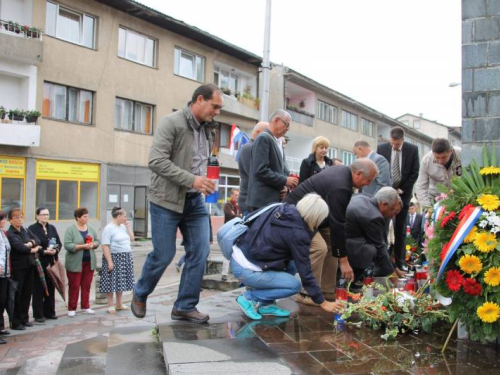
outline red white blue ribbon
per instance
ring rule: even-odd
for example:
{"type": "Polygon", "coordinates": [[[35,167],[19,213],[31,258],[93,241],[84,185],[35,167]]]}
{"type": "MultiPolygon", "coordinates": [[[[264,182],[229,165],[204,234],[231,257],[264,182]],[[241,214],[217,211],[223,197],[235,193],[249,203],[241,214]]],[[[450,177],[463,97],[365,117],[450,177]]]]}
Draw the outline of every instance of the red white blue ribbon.
{"type": "Polygon", "coordinates": [[[435,226],[436,226],[437,221],[441,218],[444,213],[446,208],[445,207],[440,205],[440,202],[436,202],[434,206],[432,219],[434,227],[435,226]]]}
{"type": "Polygon", "coordinates": [[[448,244],[448,248],[447,252],[444,257],[442,262],[437,276],[435,281],[438,281],[444,270],[446,266],[458,248],[463,242],[465,238],[469,233],[476,223],[483,212],[483,209],[480,207],[476,207],[473,209],[471,208],[464,216],[458,225],[455,231],[448,244]]]}

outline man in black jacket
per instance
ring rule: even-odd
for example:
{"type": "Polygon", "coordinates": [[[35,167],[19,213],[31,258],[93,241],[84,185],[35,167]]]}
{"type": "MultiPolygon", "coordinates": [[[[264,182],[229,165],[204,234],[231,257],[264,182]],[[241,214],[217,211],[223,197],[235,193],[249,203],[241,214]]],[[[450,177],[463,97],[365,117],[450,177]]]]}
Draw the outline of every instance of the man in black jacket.
{"type": "Polygon", "coordinates": [[[298,185],[298,179],[294,177],[288,177],[285,172],[284,152],[281,145],[278,140],[286,134],[290,127],[291,117],[285,110],[277,110],[270,116],[269,128],[261,133],[257,138],[254,143],[251,150],[251,161],[246,203],[250,211],[260,208],[268,204],[280,201],[286,194],[287,188],[292,189],[298,185]]]}
{"type": "MultiPolygon", "coordinates": [[[[335,300],[335,294],[337,270],[339,261],[342,275],[346,280],[353,280],[353,271],[349,264],[347,256],[345,230],[345,217],[347,208],[352,196],[354,187],[360,189],[365,186],[369,185],[378,174],[378,168],[374,162],[366,158],[356,159],[350,166],[333,166],[318,174],[314,175],[305,181],[286,197],[285,202],[295,204],[308,193],[315,193],[320,195],[328,205],[329,211],[327,222],[323,223],[319,231],[312,239],[310,252],[311,266],[314,275],[321,287],[323,293],[328,300],[335,300]]],[[[313,304],[304,289],[297,298],[298,302],[313,304]]]]}
{"type": "Polygon", "coordinates": [[[356,278],[356,280],[360,280],[364,270],[373,266],[373,270],[374,276],[387,276],[395,272],[400,277],[404,277],[404,272],[393,266],[387,250],[385,225],[386,219],[391,219],[401,210],[402,206],[401,200],[396,190],[390,187],[383,187],[373,197],[363,194],[358,194],[352,198],[347,209],[346,218],[346,241],[349,263],[353,267],[356,278]]]}
{"type": "Polygon", "coordinates": [[[412,195],[414,185],[418,177],[419,171],[419,160],[418,149],[416,146],[404,141],[405,132],[403,128],[399,127],[394,127],[390,133],[390,142],[378,146],[377,153],[383,156],[389,161],[393,186],[398,191],[403,203],[403,207],[394,220],[394,233],[395,237],[394,254],[396,265],[399,269],[407,270],[405,263],[405,228],[409,205],[412,195]]]}
{"type": "Polygon", "coordinates": [[[422,221],[423,219],[423,215],[417,212],[415,203],[410,202],[409,209],[406,226],[410,228],[410,233],[412,237],[416,242],[417,246],[420,247],[422,242],[423,230],[423,225],[422,221]]]}

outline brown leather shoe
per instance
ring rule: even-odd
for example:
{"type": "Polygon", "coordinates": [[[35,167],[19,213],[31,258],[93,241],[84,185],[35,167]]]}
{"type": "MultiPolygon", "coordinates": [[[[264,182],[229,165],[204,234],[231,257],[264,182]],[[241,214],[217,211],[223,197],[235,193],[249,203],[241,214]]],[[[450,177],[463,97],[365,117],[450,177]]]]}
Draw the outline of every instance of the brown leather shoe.
{"type": "Polygon", "coordinates": [[[134,292],[131,307],[131,311],[136,318],[144,318],[146,314],[146,302],[142,302],[137,299],[134,292]]]}
{"type": "Polygon", "coordinates": [[[295,301],[302,304],[313,306],[319,306],[319,304],[316,304],[312,299],[310,296],[299,293],[295,297],[295,301]]]}
{"type": "Polygon", "coordinates": [[[172,310],[171,316],[172,320],[184,320],[198,324],[202,324],[205,323],[209,320],[209,316],[208,314],[204,314],[196,310],[192,311],[186,312],[179,311],[174,308],[172,310]]]}

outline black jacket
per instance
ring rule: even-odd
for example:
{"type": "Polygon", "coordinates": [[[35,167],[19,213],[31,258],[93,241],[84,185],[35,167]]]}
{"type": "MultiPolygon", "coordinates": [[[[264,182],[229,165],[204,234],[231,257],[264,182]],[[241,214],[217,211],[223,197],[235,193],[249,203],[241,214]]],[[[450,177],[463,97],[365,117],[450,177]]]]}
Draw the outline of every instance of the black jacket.
{"type": "Polygon", "coordinates": [[[285,165],[283,157],[273,136],[267,129],[257,137],[251,149],[251,156],[250,171],[247,192],[247,206],[253,208],[259,208],[271,203],[275,203],[280,201],[280,191],[286,184],[287,176],[285,173],[285,165]]]}
{"type": "Polygon", "coordinates": [[[285,198],[285,202],[295,204],[308,193],[317,193],[324,199],[329,208],[329,215],[327,219],[327,223],[330,227],[331,239],[331,245],[334,257],[345,257],[347,254],[346,250],[345,231],[345,214],[353,193],[352,173],[349,167],[344,165],[330,167],[322,172],[311,177],[302,183],[285,198]]]}
{"type": "Polygon", "coordinates": [[[247,231],[237,241],[238,246],[249,261],[258,266],[264,271],[284,271],[289,261],[294,260],[304,288],[316,303],[322,303],[325,299],[311,269],[310,256],[310,244],[313,233],[310,232],[294,205],[282,204],[262,214],[252,223],[247,231]]]}
{"type": "Polygon", "coordinates": [[[28,269],[35,265],[35,259],[34,254],[31,253],[31,248],[24,244],[30,241],[34,241],[34,247],[40,244],[39,238],[28,229],[21,227],[20,231],[16,230],[11,224],[7,232],[7,236],[11,246],[11,261],[12,271],[28,269]]]}
{"type": "Polygon", "coordinates": [[[346,239],[349,256],[349,261],[352,267],[357,268],[368,268],[373,262],[374,266],[374,274],[377,276],[386,276],[392,273],[394,270],[387,248],[386,240],[385,219],[379,210],[378,205],[374,197],[362,194],[358,194],[352,198],[347,209],[346,218],[346,239]]]}
{"type": "Polygon", "coordinates": [[[37,222],[28,227],[28,229],[39,238],[41,246],[38,253],[40,261],[43,267],[46,268],[48,264],[53,265],[54,261],[58,259],[58,255],[62,247],[62,242],[61,244],[60,238],[56,229],[53,225],[47,223],[47,234],[45,234],[43,227],[40,223],[37,222]],[[57,248],[56,246],[57,253],[54,255],[45,255],[44,252],[48,247],[50,238],[55,238],[57,243],[57,248]]]}
{"type": "MultiPolygon", "coordinates": [[[[316,162],[315,154],[310,154],[308,158],[304,159],[301,164],[300,170],[300,174],[299,183],[303,182],[313,175],[314,175],[322,171],[322,170],[316,162]]],[[[325,155],[325,167],[329,167],[333,165],[333,161],[325,155]]]]}
{"type": "MultiPolygon", "coordinates": [[[[422,242],[423,231],[423,227],[422,222],[423,218],[422,214],[417,213],[416,212],[414,221],[413,226],[410,227],[410,231],[411,235],[415,241],[416,241],[418,246],[420,246],[422,242]]],[[[410,214],[408,214],[407,219],[406,225],[409,226],[410,224],[410,214]]]]}
{"type": "MultiPolygon", "coordinates": [[[[418,148],[414,145],[404,141],[402,149],[401,181],[399,188],[404,192],[401,196],[404,206],[408,206],[411,199],[414,185],[418,177],[420,168],[419,159],[418,148]]],[[[391,169],[392,168],[391,157],[392,147],[390,143],[386,143],[378,146],[377,153],[385,157],[388,161],[391,169]]]]}

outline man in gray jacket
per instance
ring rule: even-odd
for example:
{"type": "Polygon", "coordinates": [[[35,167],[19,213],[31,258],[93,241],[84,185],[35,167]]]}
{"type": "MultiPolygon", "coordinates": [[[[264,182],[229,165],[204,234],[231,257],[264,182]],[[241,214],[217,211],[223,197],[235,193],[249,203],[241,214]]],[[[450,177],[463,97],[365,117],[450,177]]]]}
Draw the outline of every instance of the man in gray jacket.
{"type": "Polygon", "coordinates": [[[201,284],[209,251],[209,217],[202,194],[211,194],[215,188],[214,183],[205,177],[207,163],[213,145],[215,124],[214,119],[219,114],[223,104],[222,94],[217,86],[209,83],[196,88],[192,96],[192,100],[180,110],[168,115],[161,120],[155,132],[149,156],[149,167],[152,172],[149,193],[153,249],[148,255],[140,278],[135,286],[131,309],[135,317],[142,318],[146,315],[146,299],[154,290],[163,273],[174,257],[176,250],[176,233],[179,228],[185,242],[186,260],[182,273],[177,297],[170,316],[174,320],[185,320],[196,323],[206,323],[210,318],[196,309],[199,299],[201,284]]]}
{"type": "Polygon", "coordinates": [[[357,158],[367,158],[373,161],[377,166],[379,170],[379,175],[367,186],[362,189],[363,193],[368,195],[373,196],[383,187],[392,186],[392,182],[389,165],[388,161],[384,157],[380,155],[372,149],[368,142],[362,140],[358,140],[354,145],[353,151],[357,158]]]}

